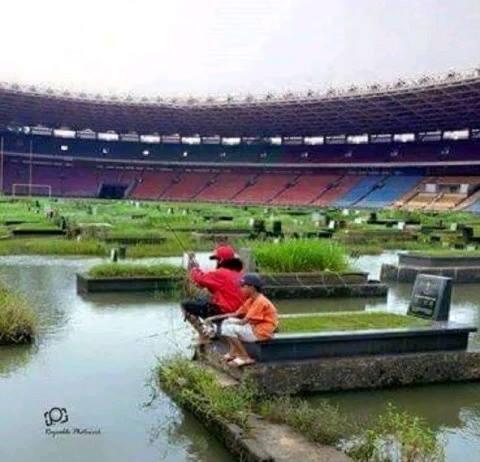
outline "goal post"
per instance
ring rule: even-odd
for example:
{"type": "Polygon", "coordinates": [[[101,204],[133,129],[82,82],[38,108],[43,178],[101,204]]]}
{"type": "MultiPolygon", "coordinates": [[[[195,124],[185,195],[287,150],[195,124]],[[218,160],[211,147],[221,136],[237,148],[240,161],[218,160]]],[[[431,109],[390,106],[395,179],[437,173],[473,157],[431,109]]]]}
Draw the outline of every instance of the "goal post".
{"type": "Polygon", "coordinates": [[[12,197],[21,196],[46,196],[51,197],[51,185],[41,184],[14,183],[12,186],[12,197]]]}

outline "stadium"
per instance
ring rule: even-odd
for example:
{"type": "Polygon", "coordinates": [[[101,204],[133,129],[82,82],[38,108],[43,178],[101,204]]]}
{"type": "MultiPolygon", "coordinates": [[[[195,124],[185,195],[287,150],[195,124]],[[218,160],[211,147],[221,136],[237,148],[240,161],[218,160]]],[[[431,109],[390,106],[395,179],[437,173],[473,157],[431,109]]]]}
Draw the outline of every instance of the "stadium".
{"type": "Polygon", "coordinates": [[[480,72],[475,71],[426,77],[416,80],[399,80],[386,85],[355,86],[318,92],[233,96],[222,98],[159,98],[113,97],[4,83],[0,85],[1,190],[7,195],[105,198],[289,206],[359,208],[399,208],[409,210],[453,210],[480,211],[480,72]]]}

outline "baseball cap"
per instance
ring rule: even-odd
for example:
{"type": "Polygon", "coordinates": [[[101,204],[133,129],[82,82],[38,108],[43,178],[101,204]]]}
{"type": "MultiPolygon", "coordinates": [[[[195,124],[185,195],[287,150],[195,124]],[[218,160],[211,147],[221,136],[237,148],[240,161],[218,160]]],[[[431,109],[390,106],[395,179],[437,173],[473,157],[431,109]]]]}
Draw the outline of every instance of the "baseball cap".
{"type": "Polygon", "coordinates": [[[240,284],[242,286],[247,285],[255,287],[257,290],[261,290],[263,287],[263,282],[260,276],[256,273],[245,273],[241,279],[240,284]]]}
{"type": "Polygon", "coordinates": [[[231,259],[235,257],[235,253],[234,249],[230,246],[224,245],[226,246],[220,246],[216,248],[214,252],[209,258],[213,260],[214,259],[221,261],[227,260],[231,259]]]}

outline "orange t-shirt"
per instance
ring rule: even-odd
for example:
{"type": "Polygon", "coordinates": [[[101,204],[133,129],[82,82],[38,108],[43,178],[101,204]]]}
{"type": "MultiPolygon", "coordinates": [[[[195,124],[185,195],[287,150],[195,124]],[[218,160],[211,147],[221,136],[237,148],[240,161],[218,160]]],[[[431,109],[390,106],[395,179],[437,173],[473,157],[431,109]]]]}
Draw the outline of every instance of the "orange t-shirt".
{"type": "Polygon", "coordinates": [[[256,299],[250,298],[246,300],[239,310],[239,314],[244,316],[244,317],[251,325],[256,337],[261,340],[271,339],[278,323],[277,311],[274,305],[264,295],[260,294],[256,299]]]}

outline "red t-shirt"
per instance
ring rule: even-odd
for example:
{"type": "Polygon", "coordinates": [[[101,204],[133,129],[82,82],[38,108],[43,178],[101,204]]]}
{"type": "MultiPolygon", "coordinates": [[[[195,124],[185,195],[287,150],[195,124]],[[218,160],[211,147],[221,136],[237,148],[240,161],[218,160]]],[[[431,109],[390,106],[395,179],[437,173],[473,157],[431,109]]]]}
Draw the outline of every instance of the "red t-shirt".
{"type": "Polygon", "coordinates": [[[199,286],[207,289],[212,295],[212,303],[218,306],[221,312],[226,313],[235,312],[242,304],[244,300],[240,285],[241,273],[229,269],[223,268],[205,272],[198,268],[193,268],[190,273],[190,280],[199,286]]]}

